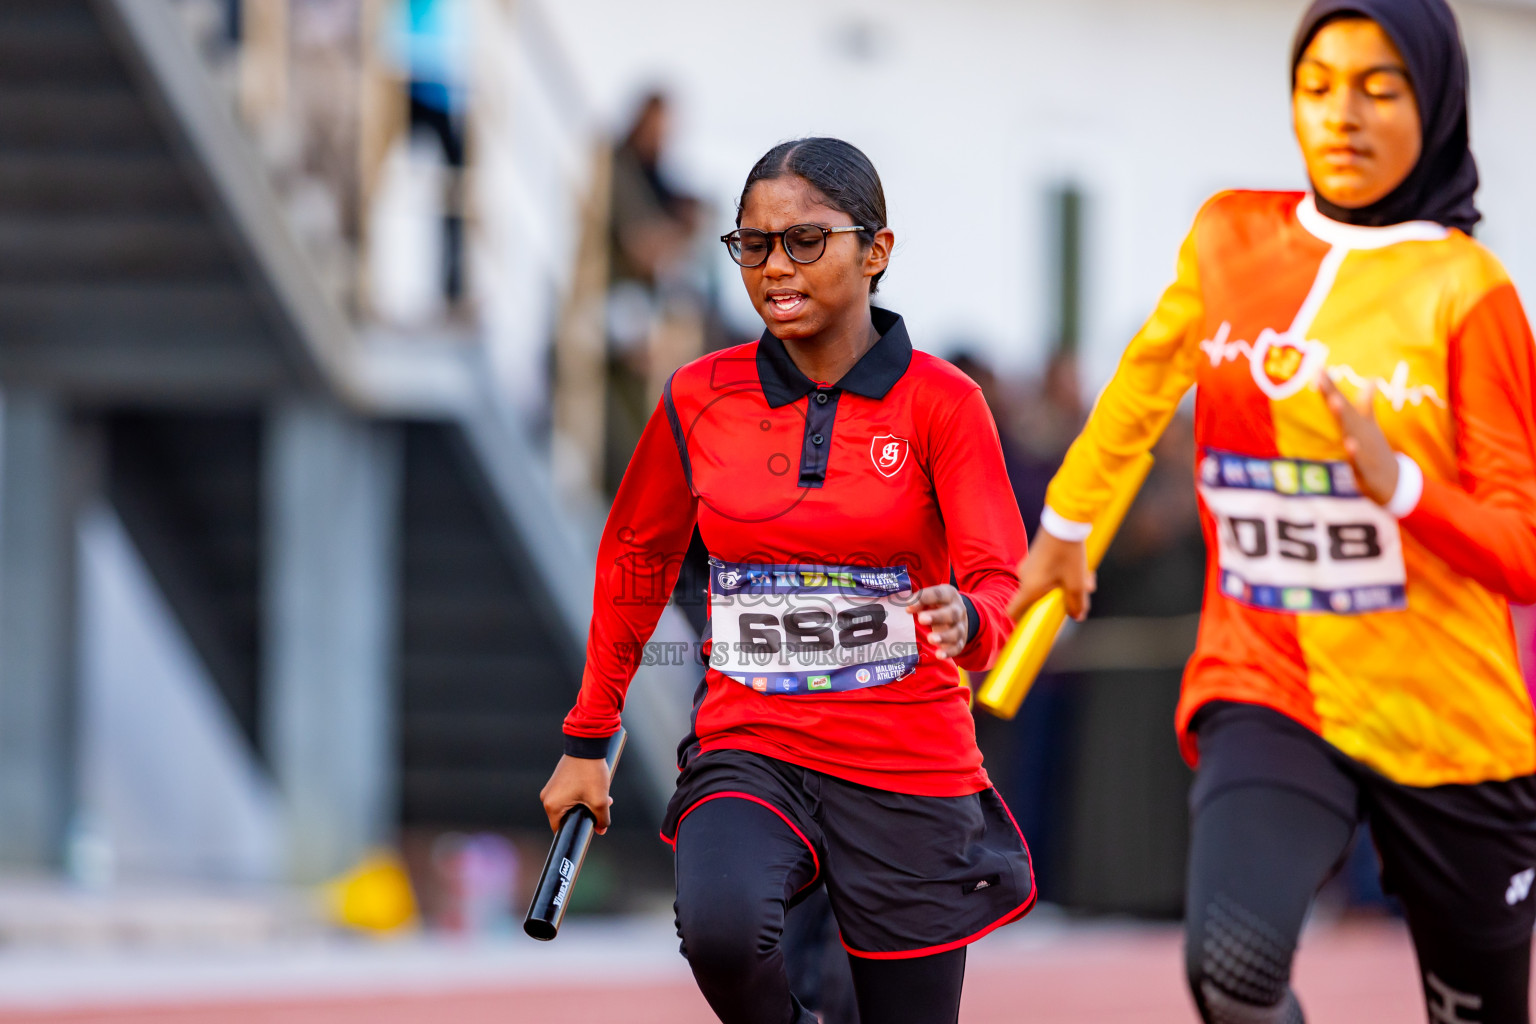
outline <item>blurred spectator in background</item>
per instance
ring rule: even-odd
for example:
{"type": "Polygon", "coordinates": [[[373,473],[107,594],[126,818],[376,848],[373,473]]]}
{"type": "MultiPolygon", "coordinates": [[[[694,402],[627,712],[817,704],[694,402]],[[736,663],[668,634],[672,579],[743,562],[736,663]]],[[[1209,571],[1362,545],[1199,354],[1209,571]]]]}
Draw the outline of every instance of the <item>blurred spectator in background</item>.
{"type": "Polygon", "coordinates": [[[1076,354],[1059,348],[1050,356],[1043,374],[1028,399],[1011,412],[1009,426],[1022,450],[1018,465],[1009,469],[1025,524],[1032,538],[1038,525],[1048,483],[1086,418],[1087,413],[1076,354]]]}
{"type": "MultiPolygon", "coordinates": [[[[705,204],[672,183],[662,164],[672,125],[671,103],[663,92],[652,90],[642,94],[631,125],[617,143],[613,155],[608,234],[610,287],[607,302],[608,351],[603,482],[607,494],[614,494],[665,380],[678,366],[704,353],[708,325],[719,322],[690,277],[705,204]]],[[[701,636],[706,622],[707,552],[696,529],[672,598],[701,636]]],[[[728,344],[740,339],[719,339],[728,344]]]]}
{"type": "MultiPolygon", "coordinates": [[[[1019,395],[1012,394],[987,361],[967,346],[961,345],[951,352],[947,360],[972,379],[979,387],[997,425],[1006,467],[1022,512],[1025,504],[1019,489],[1019,483],[1028,460],[1027,450],[1018,438],[1014,428],[1022,403],[1019,395]]],[[[1032,535],[1040,514],[1037,508],[1033,523],[1025,511],[1025,528],[1032,535]]]]}
{"type": "Polygon", "coordinates": [[[518,849],[507,837],[494,833],[463,834],[456,832],[446,832],[436,837],[430,852],[439,893],[433,923],[443,931],[466,936],[513,932],[515,891],[519,868],[518,849]]]}
{"type": "Polygon", "coordinates": [[[1032,537],[1039,523],[1047,484],[1086,417],[1075,355],[1061,350],[1052,355],[1042,376],[1013,383],[999,378],[988,362],[962,346],[948,360],[978,384],[998,426],[1006,466],[1026,529],[1032,537]]]}
{"type": "Polygon", "coordinates": [[[659,382],[685,361],[703,353],[702,303],[687,278],[701,217],[701,202],[670,183],[662,164],[670,130],[671,108],[666,95],[653,90],[642,97],[633,122],[615,147],[612,172],[609,243],[610,288],[607,306],[608,341],[607,438],[604,472],[605,489],[613,494],[659,392],[659,382]]]}
{"type": "Polygon", "coordinates": [[[463,298],[464,226],[464,196],[466,71],[468,64],[467,14],[463,0],[399,0],[395,13],[395,54],[408,82],[409,126],[412,135],[425,134],[440,145],[447,173],[444,185],[442,235],[443,294],[451,311],[463,298]]]}
{"type": "Polygon", "coordinates": [[[268,128],[268,139],[281,163],[276,174],[279,190],[285,196],[290,222],[318,265],[328,291],[343,306],[349,305],[355,277],[361,198],[358,79],[361,57],[361,0],[289,0],[287,114],[268,128]]]}
{"type": "Polygon", "coordinates": [[[1193,488],[1195,448],[1192,417],[1182,411],[1175,416],[1153,450],[1154,466],[1099,569],[1101,596],[1095,596],[1091,614],[1098,617],[1119,616],[1137,617],[1191,615],[1200,611],[1204,585],[1205,553],[1198,517],[1196,494],[1193,488]]]}
{"type": "Polygon", "coordinates": [[[665,95],[654,91],[643,96],[634,120],[615,150],[611,201],[611,271],[614,282],[632,282],[655,292],[689,255],[698,221],[699,201],[670,184],[660,164],[670,131],[671,108],[665,95]]]}

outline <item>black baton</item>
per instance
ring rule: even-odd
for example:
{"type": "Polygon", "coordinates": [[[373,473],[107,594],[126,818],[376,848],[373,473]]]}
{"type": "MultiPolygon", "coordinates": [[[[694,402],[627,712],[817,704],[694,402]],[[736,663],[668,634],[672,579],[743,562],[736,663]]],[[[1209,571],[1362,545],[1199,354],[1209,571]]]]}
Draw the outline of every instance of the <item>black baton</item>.
{"type": "MultiPolygon", "coordinates": [[[[524,932],[536,940],[547,941],[556,938],[572,891],[595,832],[595,817],[585,805],[578,805],[565,814],[552,842],[548,856],[537,885],[524,924],[524,932]]],[[[626,733],[622,727],[610,738],[604,759],[611,777],[625,745],[626,733]]]]}

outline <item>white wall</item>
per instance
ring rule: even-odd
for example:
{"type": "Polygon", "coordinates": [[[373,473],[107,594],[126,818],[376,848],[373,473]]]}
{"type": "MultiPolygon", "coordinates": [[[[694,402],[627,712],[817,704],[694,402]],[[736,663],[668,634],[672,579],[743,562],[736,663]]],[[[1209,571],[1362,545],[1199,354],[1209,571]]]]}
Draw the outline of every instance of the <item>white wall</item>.
{"type": "Polygon", "coordinates": [[[1536,97],[1536,4],[1528,0],[1507,0],[1503,3],[1458,4],[1472,68],[1472,141],[1483,181],[1478,203],[1486,216],[1477,236],[1503,259],[1520,289],[1529,311],[1536,306],[1536,176],[1536,115],[1531,104],[1536,97]]]}
{"type": "MultiPolygon", "coordinates": [[[[1011,369],[1035,365],[1046,349],[1053,320],[1046,193],[1059,180],[1078,180],[1088,195],[1084,337],[1090,386],[1103,378],[1171,275],[1176,247],[1202,199],[1221,187],[1302,187],[1304,178],[1289,130],[1287,48],[1304,0],[946,0],[783,0],[769,7],[717,0],[550,0],[545,6],[600,113],[617,126],[640,88],[657,83],[673,88],[680,107],[675,157],[678,174],[729,213],[750,164],[776,141],[807,134],[836,134],[866,149],[883,176],[898,246],[884,301],[907,316],[918,345],[943,352],[953,339],[971,339],[1011,369]]],[[[1536,295],[1536,193],[1527,168],[1536,163],[1530,97],[1536,96],[1536,9],[1519,4],[1461,4],[1474,70],[1474,141],[1484,169],[1485,240],[1504,256],[1527,295],[1536,295]]],[[[743,327],[755,324],[723,253],[718,256],[743,327]]]]}

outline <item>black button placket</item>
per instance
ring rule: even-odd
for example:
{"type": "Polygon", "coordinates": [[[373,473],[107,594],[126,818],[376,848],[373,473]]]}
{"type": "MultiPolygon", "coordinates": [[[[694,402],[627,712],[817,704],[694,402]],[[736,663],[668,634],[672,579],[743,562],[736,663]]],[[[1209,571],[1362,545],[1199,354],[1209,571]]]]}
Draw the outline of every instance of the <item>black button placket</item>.
{"type": "Polygon", "coordinates": [[[841,392],[840,388],[818,387],[807,396],[807,411],[799,479],[799,487],[819,488],[824,485],[837,407],[841,392]]]}

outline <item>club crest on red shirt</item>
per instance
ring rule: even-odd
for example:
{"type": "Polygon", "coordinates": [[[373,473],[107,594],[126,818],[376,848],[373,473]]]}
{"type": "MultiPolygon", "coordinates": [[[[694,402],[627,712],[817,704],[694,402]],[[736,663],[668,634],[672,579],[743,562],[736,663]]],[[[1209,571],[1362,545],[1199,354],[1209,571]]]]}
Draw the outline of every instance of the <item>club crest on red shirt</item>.
{"type": "Polygon", "coordinates": [[[909,447],[907,440],[890,434],[873,437],[871,444],[871,458],[877,470],[885,477],[892,477],[901,469],[907,458],[909,447]]]}

